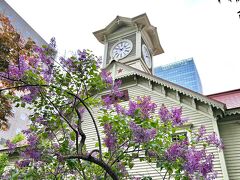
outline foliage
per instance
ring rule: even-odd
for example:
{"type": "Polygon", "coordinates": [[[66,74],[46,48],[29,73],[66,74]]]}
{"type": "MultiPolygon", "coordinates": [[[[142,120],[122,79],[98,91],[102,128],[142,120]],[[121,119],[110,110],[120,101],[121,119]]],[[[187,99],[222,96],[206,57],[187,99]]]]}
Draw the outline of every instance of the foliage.
{"type": "Polygon", "coordinates": [[[2,153],[1,155],[0,153],[0,178],[2,174],[3,174],[4,170],[8,163],[8,155],[6,153],[2,153]]]}
{"type": "Polygon", "coordinates": [[[214,179],[216,174],[213,168],[213,154],[207,152],[207,146],[215,146],[221,149],[222,143],[215,133],[206,133],[205,127],[201,127],[197,133],[189,131],[192,135],[191,140],[180,135],[177,141],[173,141],[173,136],[183,125],[187,123],[187,119],[182,117],[182,108],[169,109],[163,105],[159,107],[147,96],[131,99],[126,107],[121,104],[121,98],[124,94],[120,91],[121,81],[114,80],[109,72],[100,69],[101,58],[94,56],[90,50],[79,51],[74,55],[68,58],[61,58],[55,61],[56,49],[55,39],[52,39],[50,45],[43,47],[39,47],[34,44],[27,54],[20,54],[15,64],[9,63],[0,75],[1,81],[5,83],[0,92],[6,92],[7,96],[18,106],[29,108],[33,112],[30,116],[31,122],[30,128],[23,131],[25,138],[21,135],[6,143],[10,155],[15,152],[20,154],[19,160],[15,163],[15,167],[7,171],[2,175],[2,179],[79,179],[122,179],[126,178],[137,179],[151,179],[151,177],[133,177],[127,170],[134,167],[137,160],[155,164],[163,180],[171,176],[177,179],[190,179],[195,178],[214,179]],[[87,149],[86,139],[89,135],[84,132],[83,123],[86,116],[90,116],[90,121],[94,126],[93,130],[97,136],[96,149],[87,149]],[[94,107],[99,109],[99,115],[98,120],[103,131],[99,132],[97,122],[90,109],[94,107]],[[102,99],[96,98],[95,94],[107,89],[111,93],[102,99]],[[104,134],[102,140],[100,133],[104,134]]]}
{"type": "MultiPolygon", "coordinates": [[[[20,65],[19,60],[20,56],[31,56],[32,48],[34,44],[34,43],[30,38],[26,41],[23,40],[20,35],[14,28],[11,24],[8,18],[6,17],[2,14],[0,14],[0,66],[0,70],[1,76],[3,73],[7,73],[8,67],[11,66],[14,68],[16,65],[20,65]]],[[[9,95],[13,95],[11,91],[7,93],[3,92],[0,93],[0,129],[7,130],[8,128],[8,124],[7,117],[12,116],[11,107],[11,100],[9,99],[9,95]]],[[[14,83],[4,79],[0,78],[0,87],[4,87],[9,86],[14,83]]],[[[10,73],[6,75],[10,76],[10,73]]]]}

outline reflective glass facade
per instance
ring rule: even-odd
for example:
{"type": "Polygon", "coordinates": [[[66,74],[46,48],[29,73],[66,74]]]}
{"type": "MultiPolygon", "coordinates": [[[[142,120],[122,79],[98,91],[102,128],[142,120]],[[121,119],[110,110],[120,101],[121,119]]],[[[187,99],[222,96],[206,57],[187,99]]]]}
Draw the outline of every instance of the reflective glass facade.
{"type": "Polygon", "coordinates": [[[189,59],[182,60],[174,63],[162,66],[156,67],[154,70],[154,75],[166,80],[174,83],[189,89],[196,92],[201,93],[202,93],[202,87],[200,78],[196,67],[194,62],[193,58],[189,58],[189,59]]]}

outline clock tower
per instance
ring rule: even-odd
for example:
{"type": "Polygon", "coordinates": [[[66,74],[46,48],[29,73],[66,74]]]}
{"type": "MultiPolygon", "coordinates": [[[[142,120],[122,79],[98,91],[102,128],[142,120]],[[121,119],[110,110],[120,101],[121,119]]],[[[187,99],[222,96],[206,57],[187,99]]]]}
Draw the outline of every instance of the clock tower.
{"type": "Polygon", "coordinates": [[[114,60],[124,64],[128,65],[145,72],[151,74],[153,73],[153,64],[152,57],[156,55],[160,54],[164,52],[160,44],[156,28],[150,24],[149,20],[146,14],[142,14],[133,18],[129,18],[118,16],[108,25],[105,28],[100,30],[93,33],[98,40],[100,42],[105,45],[105,49],[103,61],[103,68],[106,68],[114,60]]]}

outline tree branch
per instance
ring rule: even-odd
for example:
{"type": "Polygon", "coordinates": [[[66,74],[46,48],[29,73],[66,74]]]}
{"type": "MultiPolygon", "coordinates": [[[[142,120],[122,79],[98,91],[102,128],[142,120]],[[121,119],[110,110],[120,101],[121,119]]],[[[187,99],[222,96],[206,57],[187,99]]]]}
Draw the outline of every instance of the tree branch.
{"type": "Polygon", "coordinates": [[[77,98],[83,105],[87,110],[90,115],[94,125],[97,135],[99,146],[99,151],[100,159],[102,159],[102,151],[101,142],[100,135],[97,125],[96,121],[92,114],[90,110],[84,101],[76,95],[70,92],[67,92],[68,94],[73,96],[77,98]]]}
{"type": "MultiPolygon", "coordinates": [[[[96,132],[98,140],[99,146],[99,151],[100,159],[102,159],[102,149],[100,135],[95,118],[93,116],[90,110],[84,101],[79,97],[75,94],[71,92],[67,91],[64,91],[68,94],[75,97],[76,98],[80,101],[87,110],[93,122],[96,132]]],[[[5,90],[14,89],[18,89],[24,87],[51,87],[56,89],[60,89],[61,88],[51,85],[45,85],[47,84],[40,85],[38,84],[34,85],[28,84],[24,84],[26,85],[22,85],[10,87],[2,89],[0,89],[0,92],[5,90]]],[[[64,116],[62,116],[62,114],[58,111],[61,114],[59,114],[65,121],[66,119],[66,121],[71,128],[74,129],[72,126],[64,116]]],[[[74,132],[76,133],[76,129],[74,132]]]]}
{"type": "Polygon", "coordinates": [[[67,159],[80,159],[95,163],[96,164],[103,168],[112,178],[114,180],[119,180],[118,176],[117,175],[105,162],[100,159],[98,159],[88,155],[89,156],[83,155],[71,155],[69,156],[65,156],[62,158],[67,159]]]}
{"type": "MultiPolygon", "coordinates": [[[[82,118],[80,113],[78,109],[75,107],[75,110],[77,114],[78,118],[78,125],[77,129],[78,127],[78,132],[81,136],[80,146],[79,144],[80,148],[79,146],[80,152],[81,155],[82,153],[82,149],[85,143],[86,137],[85,133],[83,132],[81,124],[82,124],[81,120],[82,118]]],[[[79,154],[78,150],[77,153],[78,154],[79,154]]]]}

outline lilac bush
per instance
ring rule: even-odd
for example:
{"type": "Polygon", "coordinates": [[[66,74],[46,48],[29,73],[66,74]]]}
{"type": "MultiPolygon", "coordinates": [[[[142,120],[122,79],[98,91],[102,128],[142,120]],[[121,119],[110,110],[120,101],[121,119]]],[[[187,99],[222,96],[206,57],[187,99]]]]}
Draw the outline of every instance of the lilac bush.
{"type": "MultiPolygon", "coordinates": [[[[208,145],[219,149],[223,149],[223,143],[216,134],[207,132],[204,126],[200,127],[197,133],[186,130],[192,136],[192,140],[180,137],[174,142],[173,137],[176,133],[188,120],[182,116],[182,107],[167,108],[164,104],[159,107],[152,101],[150,96],[136,97],[130,100],[126,106],[121,104],[124,93],[119,89],[123,81],[113,79],[110,72],[100,69],[101,58],[94,56],[90,50],[78,50],[76,54],[70,57],[60,57],[59,61],[55,59],[56,51],[56,45],[54,37],[48,46],[40,47],[33,44],[27,53],[19,54],[16,60],[11,60],[8,64],[0,73],[0,80],[6,85],[0,88],[0,92],[8,92],[7,97],[18,107],[28,107],[33,113],[29,116],[31,123],[29,129],[23,131],[19,137],[6,142],[9,156],[13,153],[18,153],[19,157],[14,168],[7,170],[3,173],[1,168],[0,179],[49,179],[135,179],[152,179],[148,177],[134,177],[126,170],[135,167],[134,160],[138,160],[156,164],[156,168],[160,172],[164,171],[160,178],[165,179],[169,177],[177,179],[216,179],[216,174],[213,165],[214,155],[208,152],[208,145]],[[95,148],[90,151],[87,146],[86,139],[89,135],[83,130],[84,114],[88,115],[93,127],[92,131],[96,134],[97,140],[95,148]],[[102,129],[100,133],[97,121],[91,110],[92,107],[99,107],[99,113],[98,121],[102,129]],[[106,90],[110,93],[101,99],[95,98],[96,93],[106,90]]],[[[4,167],[7,162],[4,158],[4,167]]]]}

